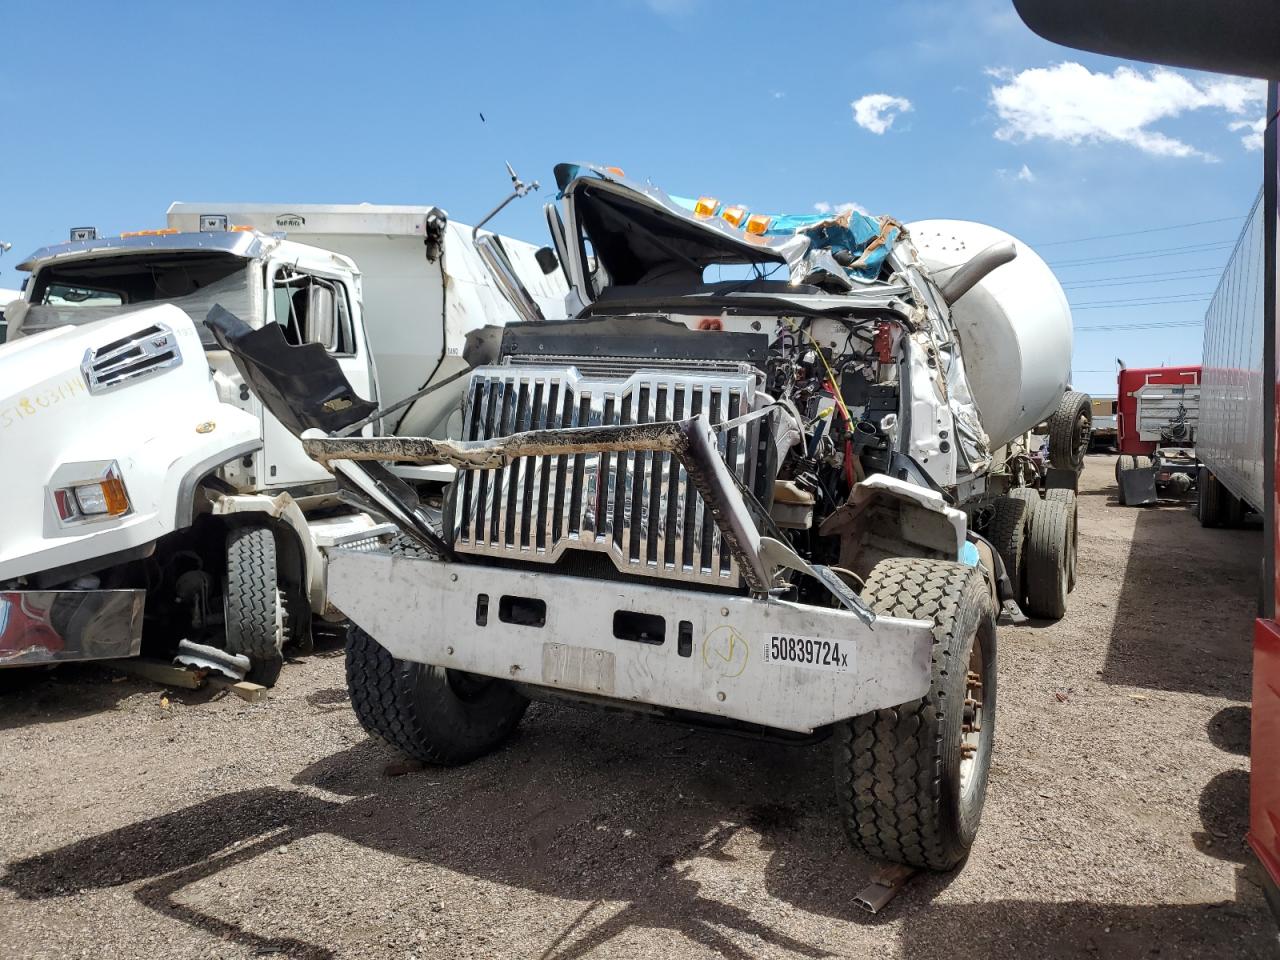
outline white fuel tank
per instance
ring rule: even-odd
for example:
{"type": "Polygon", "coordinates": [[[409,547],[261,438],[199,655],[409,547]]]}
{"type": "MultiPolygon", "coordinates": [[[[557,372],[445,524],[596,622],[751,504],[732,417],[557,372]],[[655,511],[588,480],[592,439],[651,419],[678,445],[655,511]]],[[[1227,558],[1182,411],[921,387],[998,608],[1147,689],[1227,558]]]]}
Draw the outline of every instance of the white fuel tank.
{"type": "Polygon", "coordinates": [[[927,220],[907,224],[909,236],[925,266],[933,271],[962,264],[990,245],[1013,240],[1018,254],[1014,260],[997,268],[952,305],[952,313],[960,337],[965,367],[983,424],[993,446],[1003,445],[1043,421],[1056,407],[1070,377],[1073,341],[1071,313],[1066,296],[1053,272],[1033,250],[1005,232],[985,224],[952,220],[927,220]]]}

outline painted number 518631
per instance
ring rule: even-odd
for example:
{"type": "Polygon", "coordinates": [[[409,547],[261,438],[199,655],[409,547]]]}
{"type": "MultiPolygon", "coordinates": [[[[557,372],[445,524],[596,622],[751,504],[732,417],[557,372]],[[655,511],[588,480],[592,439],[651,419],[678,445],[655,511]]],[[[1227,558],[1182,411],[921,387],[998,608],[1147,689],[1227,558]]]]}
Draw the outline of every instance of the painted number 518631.
{"type": "Polygon", "coordinates": [[[777,635],[770,635],[765,646],[765,663],[781,664],[843,672],[851,669],[854,650],[852,643],[812,637],[777,635]]]}

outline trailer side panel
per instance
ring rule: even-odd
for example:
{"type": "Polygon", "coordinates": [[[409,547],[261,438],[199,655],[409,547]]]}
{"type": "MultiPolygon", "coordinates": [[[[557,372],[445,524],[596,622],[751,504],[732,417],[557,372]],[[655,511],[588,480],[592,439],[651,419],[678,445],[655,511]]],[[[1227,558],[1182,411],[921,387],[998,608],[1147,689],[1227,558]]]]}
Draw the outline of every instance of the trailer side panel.
{"type": "Polygon", "coordinates": [[[1196,453],[1222,484],[1256,510],[1262,511],[1264,496],[1263,436],[1265,419],[1263,397],[1264,231],[1260,192],[1205,316],[1200,420],[1196,453]]]}

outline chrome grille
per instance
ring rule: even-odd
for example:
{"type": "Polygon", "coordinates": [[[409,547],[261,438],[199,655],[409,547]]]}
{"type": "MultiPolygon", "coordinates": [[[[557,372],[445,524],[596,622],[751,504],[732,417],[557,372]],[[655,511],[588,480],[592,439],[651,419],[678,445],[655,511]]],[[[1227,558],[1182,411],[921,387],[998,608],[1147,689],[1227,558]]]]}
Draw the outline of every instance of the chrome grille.
{"type": "Polygon", "coordinates": [[[166,324],[155,324],[126,337],[86,351],[80,367],[90,393],[97,394],[154,375],[181,364],[182,356],[174,333],[166,324]]]}
{"type": "MultiPolygon", "coordinates": [[[[669,577],[691,582],[737,585],[739,573],[729,551],[722,547],[720,533],[680,463],[669,454],[644,452],[522,457],[502,469],[465,471],[457,484],[453,543],[458,552],[551,563],[569,549],[605,552],[619,570],[643,576],[669,577]]],[[[464,408],[464,439],[488,439],[528,430],[678,420],[705,413],[713,424],[748,413],[760,382],[754,372],[699,374],[643,369],[621,379],[586,378],[575,367],[493,366],[479,368],[472,374],[464,408]]],[[[760,419],[719,433],[720,451],[731,470],[748,483],[754,474],[760,419]]]]}

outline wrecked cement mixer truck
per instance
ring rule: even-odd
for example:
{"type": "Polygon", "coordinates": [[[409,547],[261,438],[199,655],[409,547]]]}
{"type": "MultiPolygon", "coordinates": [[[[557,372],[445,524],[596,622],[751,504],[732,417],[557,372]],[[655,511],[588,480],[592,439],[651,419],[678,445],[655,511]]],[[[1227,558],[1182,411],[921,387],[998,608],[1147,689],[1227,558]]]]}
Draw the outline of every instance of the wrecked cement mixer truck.
{"type": "Polygon", "coordinates": [[[569,286],[569,321],[520,323],[472,340],[460,431],[450,439],[345,435],[374,409],[317,349],[288,346],[273,327],[254,330],[220,309],[206,321],[254,389],[280,406],[310,455],[334,471],[349,498],[397,524],[405,535],[393,548],[334,550],[328,578],[332,599],[352,621],[346,667],[352,703],[364,727],[407,755],[432,763],[461,764],[499,746],[518,724],[530,699],[553,698],[790,739],[830,737],[834,745],[837,814],[854,843],[875,857],[942,870],[961,862],[974,839],[986,792],[997,695],[997,616],[1024,605],[1062,615],[1072,547],[1068,498],[1042,498],[1027,489],[1008,445],[1048,417],[1059,468],[1078,466],[1088,438],[1088,399],[1067,390],[1072,332],[1066,298],[1034,252],[992,227],[944,220],[903,226],[886,217],[765,216],[706,197],[683,201],[610,168],[565,164],[556,169],[561,205],[546,208],[556,256],[569,286]],[[439,525],[387,469],[403,463],[456,466],[439,525]],[[305,384],[277,373],[305,362],[312,372],[305,384]]]}

